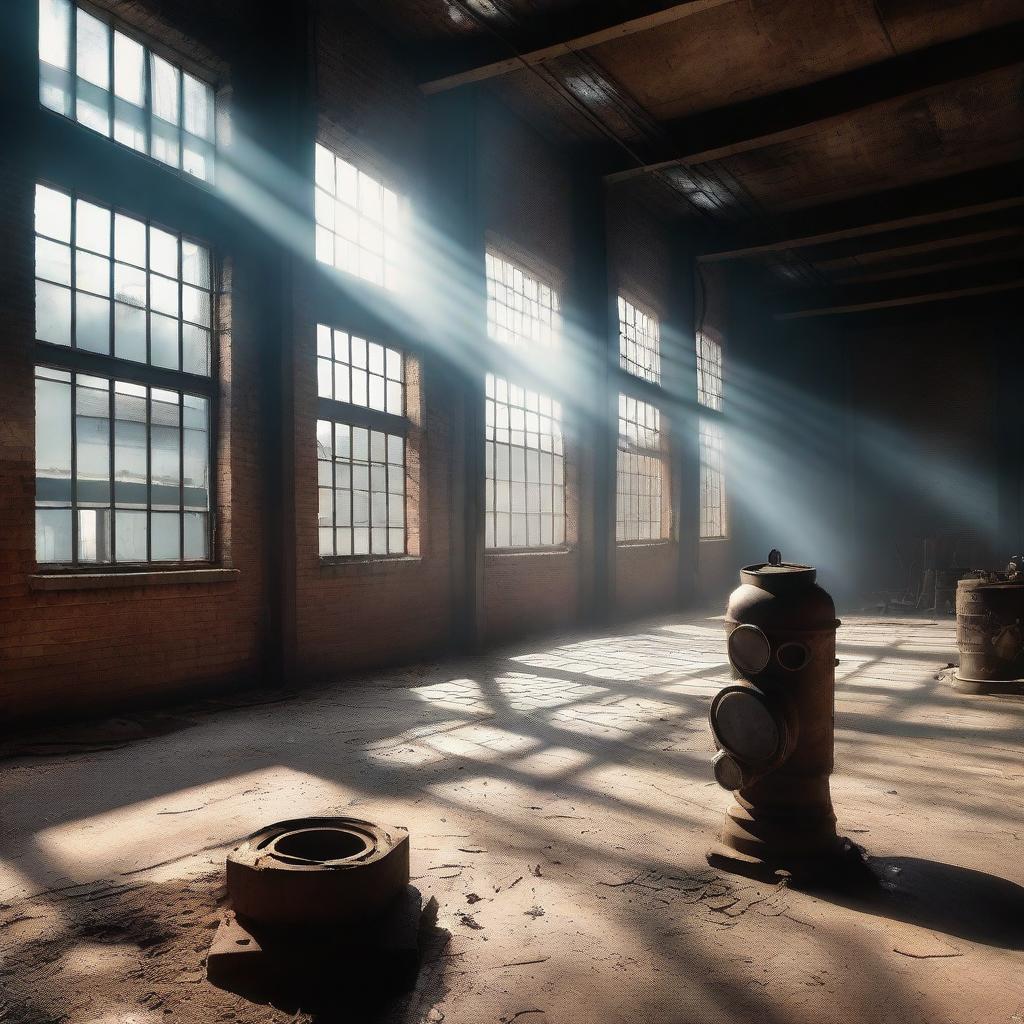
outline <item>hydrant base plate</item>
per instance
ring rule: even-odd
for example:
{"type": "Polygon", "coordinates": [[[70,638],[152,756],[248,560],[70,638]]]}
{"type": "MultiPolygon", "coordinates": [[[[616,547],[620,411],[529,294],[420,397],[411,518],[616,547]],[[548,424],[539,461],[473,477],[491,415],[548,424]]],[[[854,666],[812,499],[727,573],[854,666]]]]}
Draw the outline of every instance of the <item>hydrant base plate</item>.
{"type": "Polygon", "coordinates": [[[834,851],[826,856],[820,853],[806,859],[788,859],[784,862],[768,860],[745,854],[722,843],[715,843],[706,853],[706,860],[711,867],[760,881],[775,884],[785,879],[796,885],[803,883],[812,884],[826,881],[839,883],[860,881],[870,876],[860,849],[847,839],[837,838],[834,851]]]}

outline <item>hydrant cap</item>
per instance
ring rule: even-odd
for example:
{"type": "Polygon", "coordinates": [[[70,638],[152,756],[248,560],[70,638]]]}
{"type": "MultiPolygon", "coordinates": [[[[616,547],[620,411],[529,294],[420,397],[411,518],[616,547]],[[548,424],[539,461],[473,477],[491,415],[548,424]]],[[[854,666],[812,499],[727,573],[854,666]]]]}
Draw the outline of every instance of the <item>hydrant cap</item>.
{"type": "Polygon", "coordinates": [[[835,606],[829,594],[816,584],[816,569],[812,566],[782,562],[778,555],[772,562],[750,564],[740,570],[740,587],[731,594],[725,622],[735,624],[752,624],[768,632],[778,631],[833,629],[839,624],[835,616],[835,606]]]}
{"type": "Polygon", "coordinates": [[[816,569],[810,566],[788,563],[771,564],[767,563],[759,563],[743,567],[741,571],[741,581],[761,588],[775,594],[787,593],[815,583],[816,578],[816,569]]]}

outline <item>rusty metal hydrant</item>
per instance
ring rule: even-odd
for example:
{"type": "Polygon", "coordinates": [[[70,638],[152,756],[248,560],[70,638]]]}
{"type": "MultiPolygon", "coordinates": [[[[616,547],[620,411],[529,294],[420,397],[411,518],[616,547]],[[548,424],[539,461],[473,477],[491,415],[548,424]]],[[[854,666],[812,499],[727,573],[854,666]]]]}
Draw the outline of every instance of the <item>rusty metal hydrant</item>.
{"type": "Polygon", "coordinates": [[[710,724],[718,752],[714,761],[715,778],[736,797],[726,814],[720,840],[706,855],[712,865],[749,874],[770,876],[781,869],[795,876],[829,873],[850,847],[837,836],[828,780],[833,768],[835,649],[837,621],[832,597],[816,584],[815,568],[784,563],[778,551],[772,551],[768,562],[742,568],[740,586],[731,595],[726,616],[728,654],[736,680],[717,693],[710,706],[710,724]]]}

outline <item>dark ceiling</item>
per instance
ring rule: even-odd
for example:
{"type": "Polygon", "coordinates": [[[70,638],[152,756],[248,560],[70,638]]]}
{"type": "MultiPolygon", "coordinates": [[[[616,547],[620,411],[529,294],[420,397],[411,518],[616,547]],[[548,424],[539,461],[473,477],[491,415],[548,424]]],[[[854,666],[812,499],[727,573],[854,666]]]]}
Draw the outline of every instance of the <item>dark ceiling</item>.
{"type": "MultiPolygon", "coordinates": [[[[761,249],[727,257],[760,263],[779,287],[814,289],[813,301],[835,304],[850,294],[883,295],[949,283],[1002,289],[1021,277],[1024,60],[1024,2],[1018,0],[690,0],[682,3],[594,0],[376,0],[366,11],[405,45],[426,94],[483,84],[549,136],[585,149],[610,182],[657,210],[704,224],[718,251],[761,249]],[[835,231],[855,232],[833,240],[835,231]]],[[[792,300],[798,306],[813,299],[805,290],[792,300]]]]}

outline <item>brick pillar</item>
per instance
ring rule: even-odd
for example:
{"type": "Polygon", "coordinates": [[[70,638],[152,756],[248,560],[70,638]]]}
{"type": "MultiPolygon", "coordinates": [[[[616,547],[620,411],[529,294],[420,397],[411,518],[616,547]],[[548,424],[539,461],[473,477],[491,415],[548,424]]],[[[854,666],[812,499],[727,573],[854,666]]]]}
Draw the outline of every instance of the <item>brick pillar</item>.
{"type": "Polygon", "coordinates": [[[663,359],[663,384],[670,397],[670,445],[673,487],[672,504],[675,511],[675,529],[679,547],[678,600],[684,605],[693,600],[696,592],[700,517],[699,500],[699,407],[696,402],[696,352],[695,345],[700,285],[699,272],[694,256],[694,240],[682,229],[676,229],[672,243],[673,277],[672,301],[662,335],[663,359]]]}
{"type": "Polygon", "coordinates": [[[475,86],[431,97],[428,106],[430,149],[429,154],[427,275],[438,275],[434,295],[456,295],[440,306],[435,343],[443,363],[445,392],[455,413],[451,457],[451,518],[452,642],[457,649],[475,650],[482,644],[485,492],[484,351],[487,343],[485,263],[485,232],[480,206],[478,141],[480,96],[475,86]]]}
{"type": "Polygon", "coordinates": [[[267,685],[287,685],[294,681],[298,639],[296,629],[295,377],[293,304],[298,276],[314,267],[313,188],[316,123],[310,5],[305,0],[271,12],[256,7],[248,17],[244,43],[237,48],[232,80],[235,132],[227,151],[244,183],[299,215],[287,223],[249,223],[246,244],[236,255],[245,296],[246,342],[260,352],[261,456],[258,471],[262,476],[264,512],[265,629],[262,674],[267,685]]]}
{"type": "Polygon", "coordinates": [[[580,457],[578,542],[580,553],[580,621],[605,622],[613,615],[615,587],[615,529],[617,408],[618,336],[617,303],[609,273],[605,184],[595,162],[584,154],[574,168],[571,208],[573,239],[573,268],[563,304],[568,344],[572,346],[580,377],[573,388],[576,401],[570,415],[580,457]]]}

